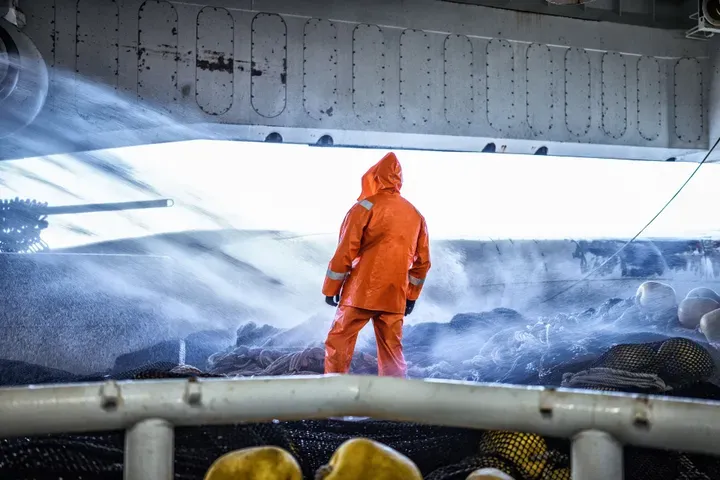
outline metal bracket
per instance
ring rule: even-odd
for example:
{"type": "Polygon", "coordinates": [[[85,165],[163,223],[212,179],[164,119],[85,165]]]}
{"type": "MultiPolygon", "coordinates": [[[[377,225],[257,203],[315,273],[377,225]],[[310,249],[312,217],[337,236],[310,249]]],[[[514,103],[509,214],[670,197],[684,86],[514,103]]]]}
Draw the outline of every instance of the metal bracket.
{"type": "Polygon", "coordinates": [[[685,36],[686,38],[696,40],[707,40],[713,37],[715,34],[720,32],[720,30],[709,23],[702,14],[701,12],[696,12],[689,16],[690,20],[697,20],[697,25],[686,31],[685,36]]]}
{"type": "Polygon", "coordinates": [[[25,28],[26,22],[26,17],[24,13],[18,8],[19,0],[6,0],[0,9],[0,15],[7,21],[15,26],[19,29],[25,28]]]}

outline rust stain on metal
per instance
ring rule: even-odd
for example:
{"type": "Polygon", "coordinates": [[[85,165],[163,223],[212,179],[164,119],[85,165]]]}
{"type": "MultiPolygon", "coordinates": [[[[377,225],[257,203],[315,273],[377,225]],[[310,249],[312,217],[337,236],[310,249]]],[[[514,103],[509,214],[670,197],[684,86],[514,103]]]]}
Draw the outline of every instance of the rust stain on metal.
{"type": "Polygon", "coordinates": [[[196,62],[198,68],[202,70],[232,73],[234,66],[234,62],[232,58],[226,58],[223,53],[215,52],[209,52],[210,54],[209,58],[203,59],[198,58],[196,62]]]}
{"type": "Polygon", "coordinates": [[[162,56],[168,55],[172,55],[175,59],[178,55],[177,50],[175,46],[164,44],[162,44],[155,47],[138,47],[137,51],[138,59],[147,54],[156,54],[162,56]]]}
{"type": "Polygon", "coordinates": [[[635,398],[636,401],[633,410],[633,424],[636,428],[645,429],[649,429],[651,426],[651,412],[653,407],[653,403],[651,399],[648,395],[640,395],[635,398]]]}
{"type": "Polygon", "coordinates": [[[562,397],[564,392],[558,392],[555,388],[551,387],[546,387],[541,393],[538,408],[541,417],[547,419],[552,418],[553,414],[553,410],[555,401],[558,397],[562,397]]]}

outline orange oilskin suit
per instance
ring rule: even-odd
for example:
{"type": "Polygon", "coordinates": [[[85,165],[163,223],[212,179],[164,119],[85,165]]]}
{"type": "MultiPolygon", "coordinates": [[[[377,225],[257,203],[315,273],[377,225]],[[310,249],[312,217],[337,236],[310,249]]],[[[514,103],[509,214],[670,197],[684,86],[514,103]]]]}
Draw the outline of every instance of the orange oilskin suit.
{"type": "Polygon", "coordinates": [[[339,304],[332,327],[326,340],[325,373],[345,373],[349,371],[358,333],[372,318],[377,344],[379,375],[404,377],[407,369],[402,350],[402,329],[404,317],[412,311],[430,267],[429,242],[425,219],[412,204],[401,196],[402,176],[401,167],[394,153],[388,153],[362,177],[362,193],[355,205],[348,212],[341,226],[338,247],[329,264],[322,291],[331,306],[339,304]]]}

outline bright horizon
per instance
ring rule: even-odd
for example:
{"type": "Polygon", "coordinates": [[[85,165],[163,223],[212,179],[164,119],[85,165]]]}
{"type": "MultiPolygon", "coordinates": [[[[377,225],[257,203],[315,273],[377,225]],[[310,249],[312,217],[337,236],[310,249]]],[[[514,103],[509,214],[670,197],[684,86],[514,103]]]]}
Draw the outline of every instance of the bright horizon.
{"type": "MultiPolygon", "coordinates": [[[[53,216],[42,238],[53,248],[66,248],[91,243],[190,230],[282,230],[298,234],[336,237],[340,222],[359,194],[361,175],[388,151],[384,149],[323,148],[299,145],[197,140],[22,159],[0,162],[0,198],[29,198],[55,205],[132,201],[168,197],[176,202],[171,208],[110,213],[53,216]],[[79,159],[92,156],[131,172],[135,182],[147,184],[160,195],[151,194],[94,169],[79,159]]],[[[506,239],[627,238],[635,235],[685,181],[697,164],[689,163],[615,160],[500,154],[410,151],[395,150],[404,170],[403,194],[425,215],[433,239],[506,239]]],[[[720,179],[720,170],[716,164],[704,165],[692,181],[657,221],[644,233],[642,237],[694,237],[717,233],[715,218],[717,210],[711,194],[720,179]]]]}

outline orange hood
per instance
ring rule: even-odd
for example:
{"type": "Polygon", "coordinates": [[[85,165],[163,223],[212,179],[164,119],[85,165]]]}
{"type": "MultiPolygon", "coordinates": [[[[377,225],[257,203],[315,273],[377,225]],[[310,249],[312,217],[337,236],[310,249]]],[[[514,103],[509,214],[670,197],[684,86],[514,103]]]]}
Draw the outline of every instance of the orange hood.
{"type": "Polygon", "coordinates": [[[384,156],[381,160],[367,171],[362,178],[362,192],[357,201],[361,201],[381,191],[388,191],[394,193],[399,193],[402,186],[402,171],[401,166],[395,154],[391,152],[384,156]]]}

